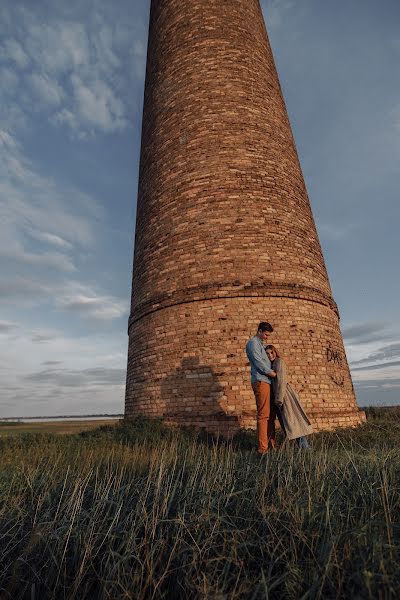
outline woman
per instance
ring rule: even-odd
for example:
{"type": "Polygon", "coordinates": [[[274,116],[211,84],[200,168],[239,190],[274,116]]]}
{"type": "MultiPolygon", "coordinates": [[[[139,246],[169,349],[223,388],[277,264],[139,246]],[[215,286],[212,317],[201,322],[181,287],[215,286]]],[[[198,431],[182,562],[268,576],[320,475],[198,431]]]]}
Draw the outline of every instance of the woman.
{"type": "Polygon", "coordinates": [[[287,368],[285,362],[280,356],[276,348],[272,345],[266,345],[265,350],[270,361],[272,369],[276,372],[276,378],[272,380],[272,389],[274,396],[274,401],[280,412],[283,426],[288,439],[296,439],[297,443],[300,448],[308,448],[309,446],[306,436],[313,432],[310,422],[305,412],[300,403],[299,396],[287,381],[287,368]]]}

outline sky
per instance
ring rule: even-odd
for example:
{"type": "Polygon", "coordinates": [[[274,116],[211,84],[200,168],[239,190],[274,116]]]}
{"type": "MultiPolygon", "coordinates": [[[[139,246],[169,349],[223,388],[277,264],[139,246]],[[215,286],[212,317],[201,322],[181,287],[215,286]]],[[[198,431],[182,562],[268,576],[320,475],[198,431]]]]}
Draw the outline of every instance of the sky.
{"type": "MultiPolygon", "coordinates": [[[[149,9],[150,0],[1,0],[0,5],[0,392],[0,417],[123,412],[134,227],[149,9]]],[[[262,0],[262,6],[334,295],[341,314],[341,325],[359,406],[400,404],[399,232],[400,118],[400,3],[396,0],[335,0],[262,0]]]]}

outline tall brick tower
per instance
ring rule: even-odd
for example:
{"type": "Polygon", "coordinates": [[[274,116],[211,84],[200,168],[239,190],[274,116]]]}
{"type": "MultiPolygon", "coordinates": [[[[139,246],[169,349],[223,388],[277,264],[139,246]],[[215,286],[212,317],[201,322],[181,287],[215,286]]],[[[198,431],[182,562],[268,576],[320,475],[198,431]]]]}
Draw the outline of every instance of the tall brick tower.
{"type": "Polygon", "coordinates": [[[152,0],[146,78],[132,291],[125,415],[163,416],[168,422],[205,427],[209,431],[227,434],[255,424],[255,405],[244,347],[260,320],[270,321],[276,329],[271,339],[289,363],[291,380],[318,429],[358,424],[366,417],[358,410],[339,326],[338,312],[331,290],[263,18],[258,0],[152,0]]]}

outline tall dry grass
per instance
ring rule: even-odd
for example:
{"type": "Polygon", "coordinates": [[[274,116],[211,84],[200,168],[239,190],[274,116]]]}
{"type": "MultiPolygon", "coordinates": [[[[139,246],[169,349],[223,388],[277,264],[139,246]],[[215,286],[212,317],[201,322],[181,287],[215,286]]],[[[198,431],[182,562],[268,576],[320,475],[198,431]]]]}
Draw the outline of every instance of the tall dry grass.
{"type": "Polygon", "coordinates": [[[260,459],[253,449],[253,436],[245,433],[226,445],[183,432],[164,430],[161,423],[140,420],[75,437],[32,436],[2,440],[0,484],[0,598],[150,599],[155,598],[260,599],[395,598],[400,596],[400,476],[400,421],[376,418],[361,429],[314,436],[312,452],[299,451],[290,443],[260,459]]]}

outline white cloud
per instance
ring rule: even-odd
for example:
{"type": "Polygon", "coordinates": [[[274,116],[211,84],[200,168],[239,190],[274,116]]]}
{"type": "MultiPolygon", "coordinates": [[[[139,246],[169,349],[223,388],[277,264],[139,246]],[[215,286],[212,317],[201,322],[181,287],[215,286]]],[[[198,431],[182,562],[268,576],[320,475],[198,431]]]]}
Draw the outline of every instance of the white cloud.
{"type": "Polygon", "coordinates": [[[25,43],[26,49],[35,62],[36,68],[39,67],[50,76],[57,77],[76,68],[89,62],[89,44],[85,30],[82,24],[68,22],[60,20],[49,23],[38,22],[35,18],[33,14],[25,13],[26,21],[25,25],[26,39],[25,43]]]}
{"type": "Polygon", "coordinates": [[[389,382],[392,380],[398,380],[400,373],[399,364],[394,365],[381,365],[376,369],[369,369],[359,371],[352,369],[352,378],[355,383],[359,384],[363,384],[367,382],[373,382],[378,383],[382,386],[385,382],[389,382]]]}
{"type": "Polygon", "coordinates": [[[60,333],[54,330],[46,329],[39,330],[35,330],[28,333],[31,341],[35,343],[44,343],[49,342],[55,340],[60,337],[60,333]]]}
{"type": "MultiPolygon", "coordinates": [[[[6,11],[9,20],[19,32],[19,41],[9,38],[3,45],[3,56],[8,62],[12,61],[19,74],[13,76],[8,63],[6,72],[8,100],[4,109],[7,114],[7,126],[24,124],[22,118],[11,118],[11,113],[17,105],[27,117],[41,111],[53,126],[68,128],[72,136],[82,140],[90,138],[100,132],[107,133],[123,130],[129,126],[129,116],[132,112],[132,91],[134,80],[144,77],[146,38],[146,28],[139,20],[129,27],[117,16],[112,26],[108,23],[106,7],[98,7],[82,22],[65,17],[62,10],[56,10],[45,20],[40,20],[35,12],[25,8],[6,11]],[[17,94],[18,75],[21,79],[22,93],[17,94]],[[31,70],[22,71],[29,64],[31,70]]],[[[136,102],[134,108],[138,109],[140,104],[136,102]]]]}
{"type": "Polygon", "coordinates": [[[0,164],[0,256],[4,265],[0,286],[0,299],[3,305],[10,306],[36,307],[45,304],[53,311],[74,312],[79,319],[111,321],[125,313],[125,308],[118,299],[70,280],[70,273],[78,273],[78,269],[87,259],[87,253],[97,239],[94,232],[103,217],[103,209],[91,198],[75,189],[59,187],[53,180],[42,176],[25,156],[16,140],[9,132],[0,130],[0,148],[5,159],[0,164]]]}
{"type": "Polygon", "coordinates": [[[380,342],[386,339],[390,335],[387,330],[388,324],[383,321],[372,321],[364,323],[359,323],[343,328],[342,333],[345,340],[350,343],[363,344],[371,342],[380,342]]]}
{"type": "Polygon", "coordinates": [[[74,113],[67,109],[63,108],[62,110],[58,112],[50,118],[50,122],[56,125],[61,125],[65,124],[73,133],[81,133],[81,136],[78,135],[78,137],[82,137],[84,140],[86,136],[84,131],[79,131],[80,127],[77,117],[74,113]]]}
{"type": "Polygon", "coordinates": [[[104,70],[108,73],[112,70],[114,71],[121,66],[121,61],[118,57],[114,48],[115,44],[111,28],[107,25],[104,22],[100,16],[98,16],[98,28],[95,35],[92,36],[92,41],[96,57],[99,64],[99,68],[104,71],[104,70]]]}
{"type": "Polygon", "coordinates": [[[0,246],[0,257],[21,263],[26,265],[42,267],[51,267],[64,272],[72,272],[77,270],[71,259],[63,254],[55,252],[48,252],[36,253],[26,251],[22,245],[15,239],[12,245],[4,245],[0,246]]]}
{"type": "Polygon", "coordinates": [[[62,46],[63,50],[70,58],[71,62],[75,67],[89,63],[89,40],[85,29],[82,24],[74,23],[62,23],[60,29],[60,45],[62,46]]]}
{"type": "Polygon", "coordinates": [[[8,334],[12,332],[14,332],[18,329],[18,325],[16,323],[2,320],[0,320],[0,334],[8,334]]]}
{"type": "Polygon", "coordinates": [[[66,336],[60,331],[45,329],[31,330],[20,322],[20,334],[12,336],[10,331],[6,346],[0,346],[0,368],[2,372],[2,394],[0,400],[0,417],[11,416],[21,416],[94,413],[99,412],[123,412],[126,364],[126,355],[123,351],[126,347],[125,333],[118,336],[104,335],[81,336],[75,338],[66,336]],[[24,355],[24,362],[19,358],[24,355]]]}
{"type": "Polygon", "coordinates": [[[11,69],[3,66],[0,70],[0,79],[3,93],[9,95],[14,95],[18,86],[19,81],[19,77],[16,72],[11,69]]]}
{"type": "Polygon", "coordinates": [[[128,315],[129,308],[128,302],[109,294],[103,292],[93,285],[83,284],[75,280],[69,280],[55,281],[54,279],[46,281],[19,276],[11,276],[0,281],[0,303],[6,306],[40,306],[46,303],[51,311],[69,313],[84,321],[112,321],[128,315]]]}
{"type": "Polygon", "coordinates": [[[8,152],[10,149],[15,150],[17,147],[17,143],[16,141],[11,134],[4,130],[0,130],[0,145],[4,147],[5,152],[8,152]]]}
{"type": "MultiPolygon", "coordinates": [[[[0,300],[2,304],[0,330],[4,344],[0,344],[0,365],[2,384],[0,415],[47,414],[73,412],[122,411],[123,403],[127,340],[125,323],[118,319],[128,315],[129,299],[123,300],[97,282],[96,244],[102,241],[105,212],[94,199],[74,187],[45,174],[45,167],[40,164],[42,141],[35,146],[35,156],[32,160],[18,141],[21,126],[27,134],[32,127],[30,143],[41,132],[35,128],[46,120],[64,133],[83,139],[127,128],[133,112],[132,97],[139,94],[133,84],[137,76],[135,64],[144,64],[146,28],[123,22],[124,15],[108,21],[105,13],[116,10],[106,3],[95,3],[95,10],[88,12],[85,6],[73,0],[67,3],[50,3],[46,12],[31,8],[31,3],[7,3],[0,8],[1,22],[16,33],[15,44],[3,46],[5,62],[0,64],[2,84],[7,87],[0,129],[0,224],[0,253],[8,258],[0,282],[0,300]],[[51,330],[52,323],[57,323],[58,330],[51,330]],[[90,336],[80,332],[95,332],[90,336]],[[71,274],[72,267],[80,269],[71,274]]],[[[96,168],[94,159],[86,168],[96,168]]],[[[99,277],[108,278],[105,271],[99,277]]]]}
{"type": "MultiPolygon", "coordinates": [[[[140,80],[144,79],[146,67],[146,57],[147,55],[146,50],[147,50],[145,42],[139,39],[134,41],[132,47],[131,52],[133,67],[133,71],[138,79],[140,80]]],[[[131,68],[130,64],[128,68],[131,68]]]]}
{"type": "Polygon", "coordinates": [[[63,310],[73,312],[84,318],[102,320],[114,320],[128,314],[128,308],[127,303],[108,295],[104,295],[89,286],[76,283],[70,283],[63,291],[58,293],[55,301],[57,307],[63,310]]]}
{"type": "Polygon", "coordinates": [[[357,388],[363,392],[368,385],[382,391],[386,383],[400,378],[400,334],[386,323],[381,321],[371,321],[364,323],[358,323],[344,328],[343,333],[353,381],[357,388]]]}
{"type": "Polygon", "coordinates": [[[2,101],[0,116],[0,129],[7,129],[10,131],[29,131],[30,125],[30,121],[29,117],[20,105],[18,105],[16,100],[19,88],[12,91],[10,89],[10,94],[4,93],[2,101]]]}
{"type": "Polygon", "coordinates": [[[123,385],[126,373],[124,369],[107,368],[93,367],[88,369],[78,370],[71,370],[56,368],[52,368],[43,370],[28,374],[24,378],[25,381],[39,385],[51,385],[71,387],[81,387],[87,385],[106,386],[123,385]]]}
{"type": "Polygon", "coordinates": [[[72,244],[61,237],[47,232],[33,230],[29,232],[30,236],[38,240],[57,247],[64,249],[70,249],[74,248],[72,244]]]}
{"type": "Polygon", "coordinates": [[[51,80],[48,76],[41,74],[34,73],[29,78],[34,92],[37,97],[46,104],[51,106],[60,104],[64,95],[63,91],[59,84],[55,80],[51,80]]]}
{"type": "Polygon", "coordinates": [[[132,49],[134,57],[135,56],[144,58],[145,56],[146,58],[146,46],[142,40],[135,40],[133,44],[133,49],[132,49]]]}
{"type": "Polygon", "coordinates": [[[95,242],[94,228],[103,216],[103,210],[89,197],[74,189],[59,189],[55,182],[37,172],[32,163],[26,159],[15,138],[8,131],[0,131],[0,140],[6,159],[0,166],[0,256],[5,258],[8,272],[4,272],[0,284],[0,300],[4,306],[38,307],[46,305],[47,310],[55,314],[62,312],[88,323],[96,321],[110,322],[128,314],[126,303],[94,286],[65,278],[67,273],[78,272],[79,261],[87,259],[87,251],[95,242]]]}
{"type": "Polygon", "coordinates": [[[0,279],[0,303],[9,304],[12,306],[23,305],[34,305],[41,302],[50,292],[49,288],[45,284],[33,279],[17,276],[5,278],[0,279]]]}
{"type": "Polygon", "coordinates": [[[115,95],[109,86],[101,81],[92,82],[91,86],[86,85],[78,76],[72,75],[71,80],[78,112],[84,122],[90,127],[94,126],[108,132],[114,131],[122,129],[126,126],[127,122],[124,116],[125,112],[123,104],[115,95]]]}
{"type": "Polygon", "coordinates": [[[24,50],[19,42],[11,38],[4,41],[0,51],[1,52],[0,56],[4,59],[9,60],[15,63],[19,68],[23,69],[27,67],[29,63],[29,58],[27,54],[24,50]]]}
{"type": "Polygon", "coordinates": [[[14,137],[8,131],[0,131],[0,147],[3,151],[3,161],[0,165],[0,211],[2,235],[0,239],[0,248],[9,255],[9,244],[14,245],[16,252],[21,253],[21,248],[27,235],[55,244],[66,249],[68,245],[76,245],[89,246],[93,241],[93,223],[103,215],[103,210],[93,199],[73,188],[61,188],[50,178],[42,176],[24,155],[14,137]],[[47,229],[47,239],[43,239],[42,229],[45,222],[47,229]]]}

